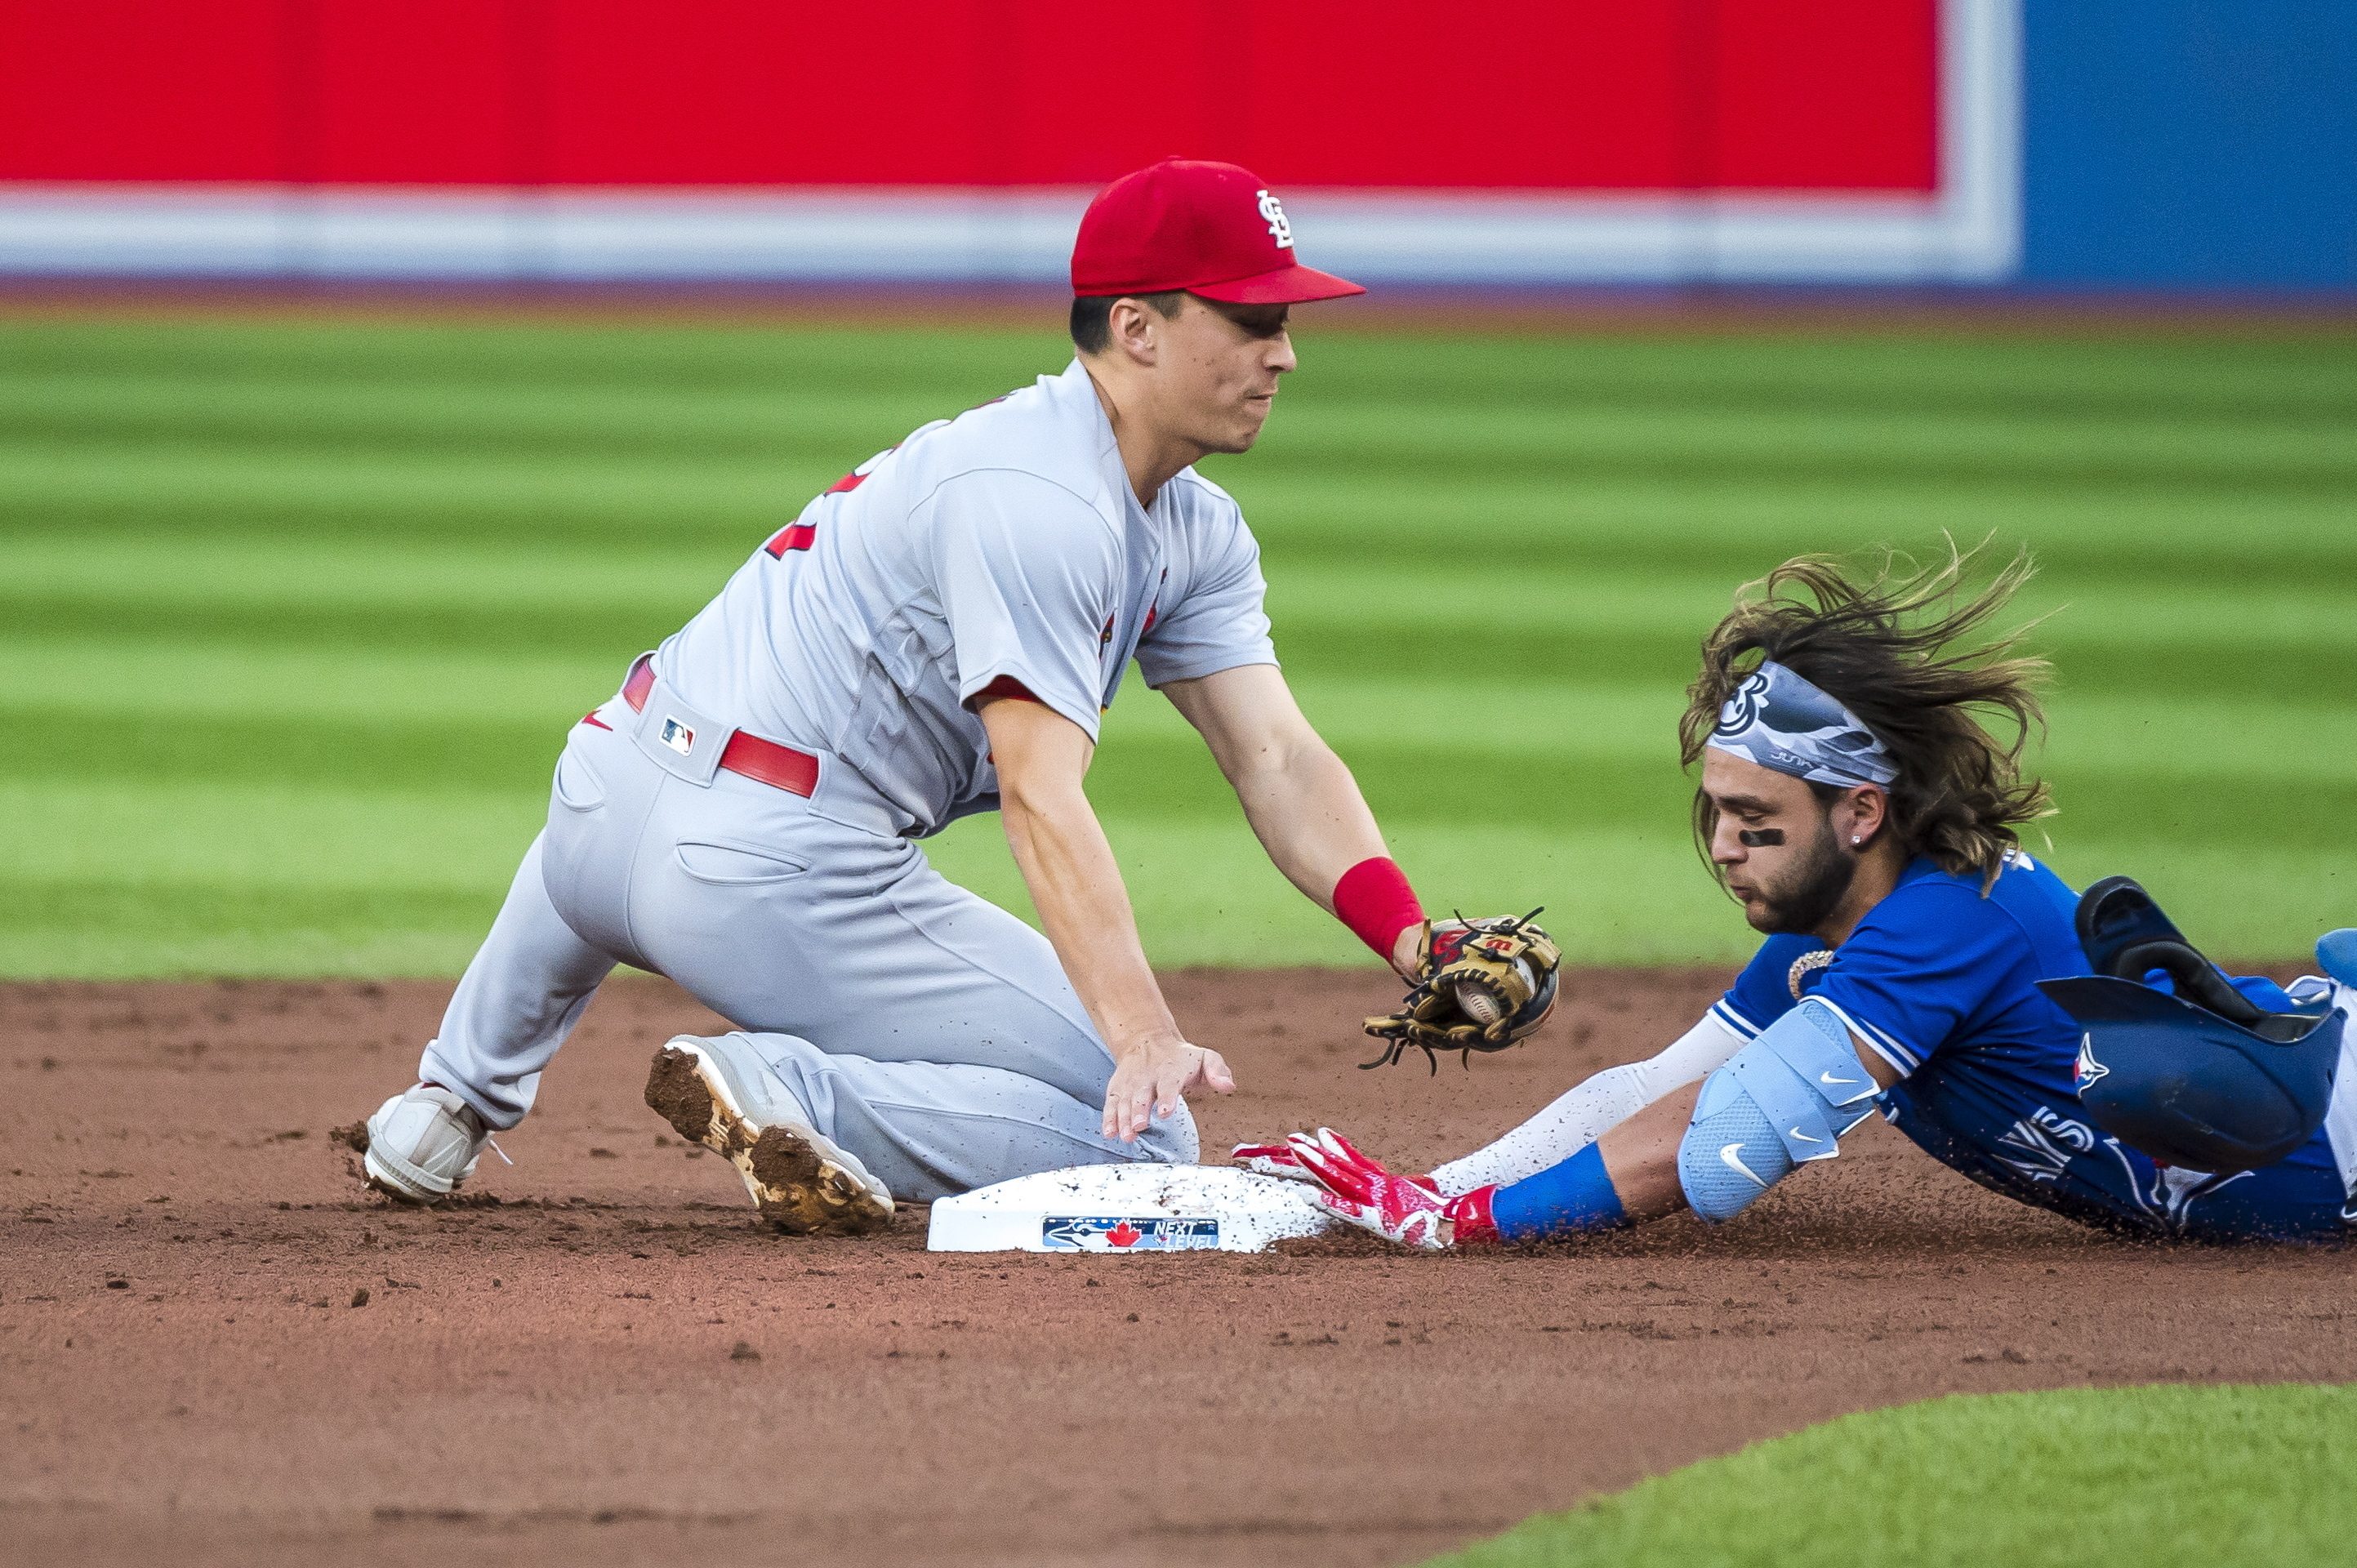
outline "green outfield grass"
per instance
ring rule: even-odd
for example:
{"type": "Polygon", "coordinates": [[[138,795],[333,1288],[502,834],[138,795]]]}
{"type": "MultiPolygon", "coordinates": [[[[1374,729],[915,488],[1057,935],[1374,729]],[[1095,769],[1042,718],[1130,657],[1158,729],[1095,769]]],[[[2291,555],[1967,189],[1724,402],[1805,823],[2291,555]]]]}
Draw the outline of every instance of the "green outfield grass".
{"type": "MultiPolygon", "coordinates": [[[[2049,340],[1927,335],[1512,337],[1320,336],[1316,310],[1262,450],[1206,467],[1241,499],[1265,545],[1280,654],[1308,711],[1355,768],[1412,875],[1433,906],[1491,913],[1541,905],[1581,960],[1728,962],[1752,940],[1694,861],[1673,729],[1697,640],[1738,583],[1798,551],[1937,546],[1940,530],[2032,546],[2046,569],[2025,603],[2061,672],[2045,764],[2063,810],[2049,825],[2055,861],[2072,880],[2135,872],[2215,951],[2295,959],[2320,929],[2357,919],[2357,340],[2164,334],[2049,340]]],[[[0,330],[0,974],[454,973],[470,954],[544,810],[546,775],[567,727],[816,489],[911,427],[1065,363],[1058,334],[517,327],[16,321],[0,330]]],[[[1166,703],[1130,682],[1091,777],[1158,962],[1373,961],[1269,870],[1201,749],[1166,703]]],[[[975,819],[931,846],[945,872],[1027,909],[994,821],[975,819]]]]}
{"type": "Polygon", "coordinates": [[[1563,1514],[1543,1516],[1426,1568],[1774,1568],[1825,1563],[1854,1568],[2147,1568],[2165,1563],[2236,1568],[2347,1563],[2356,1510],[2346,1480],[2357,1455],[2357,1391],[2339,1387],[2165,1386],[1949,1398],[1851,1416],[1666,1475],[1563,1514]]]}

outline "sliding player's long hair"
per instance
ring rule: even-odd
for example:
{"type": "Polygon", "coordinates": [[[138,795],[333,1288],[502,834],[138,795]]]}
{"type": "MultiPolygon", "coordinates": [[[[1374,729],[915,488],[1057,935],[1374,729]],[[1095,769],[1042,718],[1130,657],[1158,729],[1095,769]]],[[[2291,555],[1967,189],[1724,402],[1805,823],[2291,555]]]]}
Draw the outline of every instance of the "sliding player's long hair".
{"type": "MultiPolygon", "coordinates": [[[[1966,574],[1986,545],[1959,553],[1951,540],[1946,561],[1926,569],[1889,553],[1869,581],[1857,582],[1828,556],[1798,556],[1737,591],[1735,609],[1703,641],[1701,669],[1680,724],[1683,762],[1690,768],[1700,757],[1727,699],[1763,659],[1787,666],[1838,700],[1866,724],[1890,754],[1899,773],[1888,789],[1893,825],[1910,854],[1923,854],[1951,874],[1982,873],[1985,891],[2001,870],[2004,854],[2019,843],[2016,825],[2052,812],[2047,785],[2020,776],[2020,760],[2032,731],[2043,732],[2044,719],[2037,692],[2050,670],[2046,660],[2012,653],[2027,626],[1957,651],[1948,646],[1979,631],[2035,571],[2026,551],[2016,554],[1977,596],[1964,596],[1966,574]],[[1983,714],[2011,731],[2009,743],[1990,733],[1983,714]]],[[[1706,862],[1717,811],[1698,788],[1693,826],[1706,862]]],[[[1838,797],[1837,789],[1812,783],[1822,802],[1838,797]]]]}

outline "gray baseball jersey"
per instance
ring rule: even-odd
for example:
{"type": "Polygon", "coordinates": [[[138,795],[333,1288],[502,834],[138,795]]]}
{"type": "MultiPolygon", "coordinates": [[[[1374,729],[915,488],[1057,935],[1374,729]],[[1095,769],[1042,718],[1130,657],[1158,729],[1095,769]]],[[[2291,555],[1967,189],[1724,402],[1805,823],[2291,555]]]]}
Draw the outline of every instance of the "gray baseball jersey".
{"type": "Polygon", "coordinates": [[[1110,424],[1082,365],[950,420],[929,424],[838,482],[757,552],[710,606],[658,650],[654,667],[683,700],[761,736],[835,758],[864,779],[894,813],[893,830],[919,837],[998,802],[985,730],[967,703],[1001,678],[1012,680],[1094,738],[1133,655],[1150,686],[1252,663],[1274,663],[1256,546],[1232,499],[1189,467],[1162,488],[1149,511],[1131,491],[1110,424]]]}
{"type": "Polygon", "coordinates": [[[652,687],[617,695],[575,727],[556,772],[548,819],[425,1055],[420,1076],[459,1092],[497,1128],[522,1119],[546,1065],[617,961],[666,973],[745,1032],[815,1124],[908,1199],[929,1198],[1038,1170],[1117,1160],[1192,1161],[1197,1140],[1184,1107],[1128,1145],[1096,1131],[1113,1062],[1045,939],[1012,916],[939,876],[911,840],[997,802],[986,733],[966,703],[1007,680],[1094,736],[1133,652],[1151,684],[1273,660],[1255,547],[1232,499],[1189,469],[1163,488],[1150,510],[1135,502],[1093,386],[1079,364],[995,403],[928,427],[846,477],[763,545],[705,609],[654,654],[652,687]],[[810,753],[817,773],[808,796],[719,765],[737,731],[810,753]]]}

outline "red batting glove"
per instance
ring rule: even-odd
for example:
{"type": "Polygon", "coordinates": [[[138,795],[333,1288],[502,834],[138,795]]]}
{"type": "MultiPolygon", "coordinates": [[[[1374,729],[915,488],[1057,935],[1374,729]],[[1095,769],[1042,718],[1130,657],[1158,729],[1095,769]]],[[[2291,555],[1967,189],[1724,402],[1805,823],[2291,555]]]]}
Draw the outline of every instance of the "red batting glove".
{"type": "Polygon", "coordinates": [[[1317,1181],[1295,1158],[1288,1144],[1239,1144],[1232,1149],[1232,1159],[1256,1174],[1313,1184],[1317,1181]]]}
{"type": "Polygon", "coordinates": [[[1444,1200],[1428,1176],[1396,1176],[1328,1128],[1314,1134],[1292,1134],[1287,1141],[1296,1162],[1326,1189],[1321,1199],[1337,1216],[1397,1243],[1423,1250],[1441,1250],[1461,1242],[1498,1240],[1489,1205],[1494,1186],[1444,1200]]]}
{"type": "MultiPolygon", "coordinates": [[[[1231,1158],[1256,1174],[1314,1184],[1319,1180],[1297,1159],[1289,1143],[1240,1144],[1232,1147],[1231,1158]]],[[[1397,1178],[1411,1182],[1436,1192],[1438,1188],[1431,1176],[1419,1175],[1397,1178]]],[[[1329,1134],[1354,1156],[1365,1159],[1337,1134],[1329,1134]]]]}

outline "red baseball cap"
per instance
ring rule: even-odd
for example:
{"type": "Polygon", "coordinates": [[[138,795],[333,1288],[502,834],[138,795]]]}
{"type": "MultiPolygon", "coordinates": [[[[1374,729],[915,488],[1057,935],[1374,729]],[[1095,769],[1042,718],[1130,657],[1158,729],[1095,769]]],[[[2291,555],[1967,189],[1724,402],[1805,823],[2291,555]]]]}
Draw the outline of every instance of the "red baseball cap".
{"type": "Polygon", "coordinates": [[[1082,219],[1071,261],[1071,282],[1076,296],[1133,295],[1183,289],[1209,299],[1239,304],[1289,304],[1364,294],[1363,286],[1302,264],[1295,254],[1292,230],[1277,199],[1255,176],[1234,164],[1170,157],[1116,180],[1095,198],[1082,219]]]}

